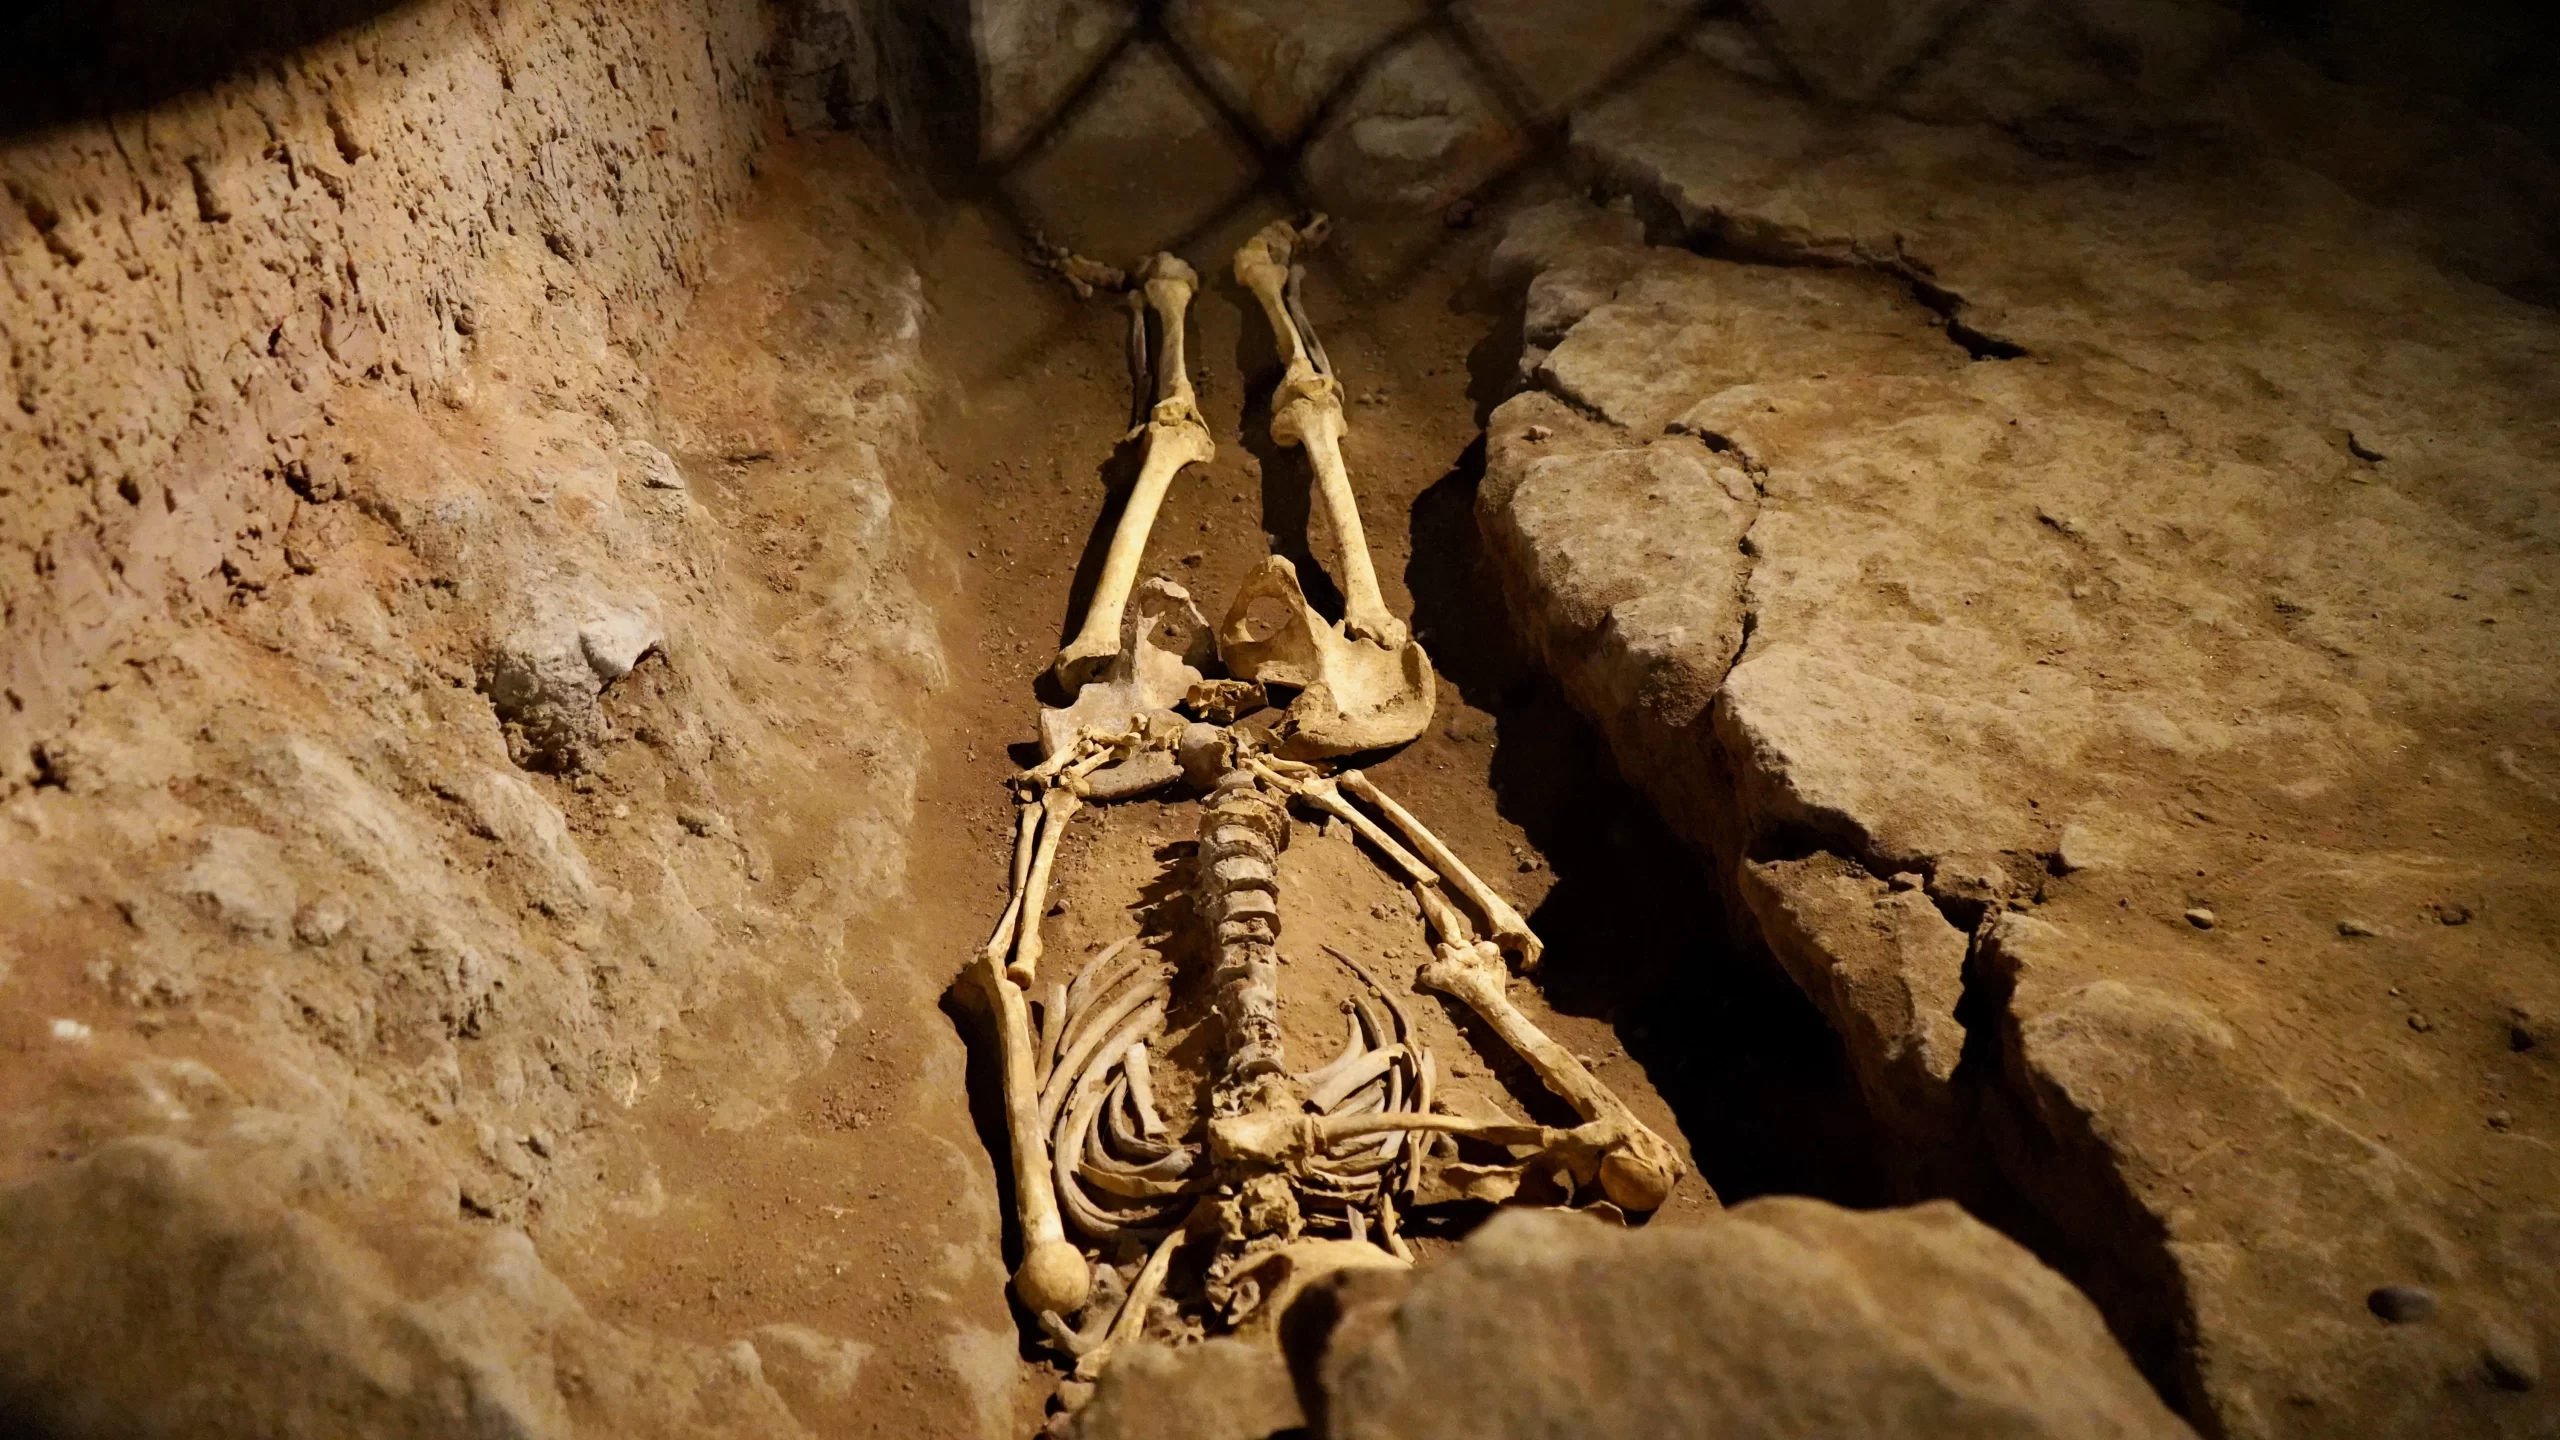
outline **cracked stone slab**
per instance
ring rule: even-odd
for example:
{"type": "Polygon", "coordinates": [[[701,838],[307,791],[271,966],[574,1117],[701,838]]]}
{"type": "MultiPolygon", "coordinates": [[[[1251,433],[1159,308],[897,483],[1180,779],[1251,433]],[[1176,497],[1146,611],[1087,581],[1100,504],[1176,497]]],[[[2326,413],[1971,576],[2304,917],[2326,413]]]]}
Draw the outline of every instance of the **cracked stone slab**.
{"type": "Polygon", "coordinates": [[[2320,179],[2277,163],[2111,170],[2026,151],[1998,133],[1815,111],[1698,62],[1596,107],[1573,126],[1583,169],[1667,236],[1723,258],[1645,248],[1599,211],[1527,220],[1504,277],[1530,296],[1531,389],[1494,412],[1477,515],[1515,623],[1671,823],[1709,854],[1713,882],[1834,1021],[1870,1099],[1908,1146],[1907,1183],[1962,1188],[1966,1167],[2026,1198],[2153,1378],[2223,1434],[2269,1436],[2451,1425],[2479,1435],[2531,1435],[2560,1403],[2501,1381],[2560,1351],[2560,1260],[2528,1251],[2560,1186],[2560,1076],[2506,1018],[2553,1005],[2560,754],[2548,737],[2559,645],[2560,321],[2456,278],[2320,179]],[[1757,497],[1746,531],[1699,518],[1647,527],[1626,454],[1680,440],[1748,475],[1757,497]],[[1730,657],[1654,642],[1700,678],[1661,709],[1593,618],[1722,612],[1741,624],[1730,657]],[[2428,1320],[2386,1324],[2367,1297],[2391,1286],[2428,1292],[2428,1320]],[[2023,357],[1964,342],[1947,316],[2023,346],[2023,357]]]}

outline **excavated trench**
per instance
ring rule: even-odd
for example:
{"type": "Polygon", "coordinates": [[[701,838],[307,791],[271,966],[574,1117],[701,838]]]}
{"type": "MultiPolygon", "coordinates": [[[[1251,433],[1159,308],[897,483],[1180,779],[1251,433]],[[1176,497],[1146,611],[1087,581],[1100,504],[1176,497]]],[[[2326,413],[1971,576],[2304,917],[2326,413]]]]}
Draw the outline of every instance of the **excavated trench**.
{"type": "MultiPolygon", "coordinates": [[[[1087,102],[1123,127],[1082,152],[1024,121],[999,146],[978,130],[1045,57],[968,51],[980,10],[933,4],[893,22],[819,5],[644,4],[555,25],[530,9],[344,0],[231,27],[225,44],[135,68],[105,51],[0,105],[18,406],[0,459],[78,484],[0,490],[12,641],[0,740],[0,1286],[0,1375],[0,1431],[184,1433],[193,1411],[258,1387],[262,1433],[322,1433],[352,1414],[421,1435],[484,1422],[525,1432],[1032,1434],[1062,1405],[1063,1366],[1004,1288],[1017,1253],[993,1035],[952,981],[1003,905],[1013,831],[1009,793],[1137,470],[1121,309],[1032,264],[1026,192],[1051,238],[1171,239],[1206,279],[1191,312],[1190,367],[1217,456],[1174,481],[1146,557],[1214,619],[1266,553],[1290,558],[1319,610],[1340,613],[1339,560],[1301,454],[1269,438],[1274,344],[1227,256],[1303,187],[1255,182],[1209,208],[1175,192],[1231,157],[1206,129],[1156,148],[1154,102],[1116,57],[1175,38],[1164,6],[1059,89],[1051,124],[1087,102]],[[122,1395],[140,1353],[189,1380],[143,1402],[122,1395]]],[[[1515,901],[1547,945],[1544,971],[1514,999],[1675,1147],[1690,1169],[1646,1228],[1679,1231],[1753,1196],[1805,1194],[1857,1209],[1950,1196],[2085,1288],[2156,1388],[2208,1424],[2189,1275],[2137,1165],[2037,1106],[1990,922],[2043,905],[2060,854],[2012,848],[2008,891],[1867,851],[1850,820],[1743,793],[1709,702],[1747,645],[1759,464],[1744,433],[1634,421],[1522,359],[1572,326],[1487,262],[1519,210],[1583,193],[1547,116],[1501,180],[1445,213],[1342,217],[1305,294],[1349,402],[1345,452],[1381,581],[1439,668],[1439,708],[1421,738],[1362,767],[1515,901]],[[1506,508],[1528,444],[1554,433],[1615,464],[1626,436],[1741,467],[1732,551],[1601,543],[1603,563],[1732,566],[1735,641],[1657,714],[1591,692],[1627,678],[1558,648],[1618,641],[1521,605],[1529,552],[1506,508]],[[1776,871],[1888,948],[1896,905],[1961,954],[1960,1046],[1917,1125],[1872,1072],[1888,1061],[1813,982],[1776,871]],[[1524,387],[1548,424],[1490,429],[1524,387]]],[[[1611,174],[1639,235],[1586,300],[1659,257],[1745,272],[1797,367],[1825,381],[1827,325],[1926,371],[2021,374],[2044,362],[1911,254],[1667,198],[1675,184],[1611,174]]],[[[1354,987],[1330,947],[1397,981],[1426,954],[1411,902],[1346,835],[1305,823],[1282,868],[1291,1054],[1328,1051],[1354,987]]],[[[1149,927],[1178,930],[1195,807],[1150,798],[1086,811],[1069,828],[1045,935],[1064,967],[1149,927]]],[[[1460,1103],[1565,1121],[1536,1076],[1452,1004],[1414,996],[1460,1103]]],[[[1374,53],[1334,78],[1266,166],[1347,164],[1316,132],[1356,99],[1374,53]]],[[[1192,996],[1163,1047],[1167,1101],[1191,1099],[1214,1060],[1192,996]]],[[[1628,324],[1716,334],[1707,284],[1628,324]]],[[[1487,1213],[1453,1205],[1415,1231],[1438,1254],[1487,1213]]],[[[2548,1030],[2521,1001],[2496,1035],[2521,1056],[2548,1030]]],[[[1738,22],[1706,6],[1690,51],[1724,54],[1738,22]]],[[[2164,910],[2180,944],[2212,929],[2210,908],[2164,910]]],[[[1641,409],[1652,356],[1611,359],[1641,409]]]]}
{"type": "MultiPolygon", "coordinates": [[[[1648,1119],[1681,1137],[1698,1173],[1727,1203],[1761,1193],[1809,1193],[1856,1205],[1887,1200],[1877,1140],[1832,1033],[1776,967],[1733,932],[1694,855],[1616,775],[1605,746],[1519,650],[1483,562],[1472,504],[1483,466],[1480,418],[1505,393],[1517,348],[1517,320],[1477,277],[1495,233],[1382,221],[1364,242],[1384,254],[1431,245],[1430,258],[1389,286],[1364,275],[1358,235],[1319,259],[1308,287],[1313,318],[1353,397],[1348,456],[1380,574],[1441,670],[1441,707],[1423,738],[1368,770],[1518,901],[1550,948],[1535,1011],[1648,1119]]],[[[1105,298],[1078,304],[1059,283],[1024,264],[1000,217],[975,209],[954,216],[925,278],[937,315],[927,350],[955,396],[935,444],[969,596],[945,613],[951,650],[977,656],[958,768],[983,842],[963,857],[992,916],[1005,849],[993,825],[1006,767],[1024,762],[1047,659],[1074,627],[1135,469],[1135,445],[1118,443],[1128,406],[1120,310],[1105,298]]],[[[1305,461],[1268,440],[1268,395],[1279,366],[1251,297],[1224,279],[1217,240],[1194,247],[1209,282],[1194,309],[1193,371],[1220,453],[1178,480],[1157,523],[1146,569],[1178,581],[1215,617],[1247,568],[1269,552],[1292,558],[1318,608],[1339,610],[1332,540],[1311,510],[1305,461]]],[[[1060,861],[1070,892],[1051,941],[1073,955],[1113,940],[1121,914],[1179,884],[1096,841],[1060,861]]],[[[1135,828],[1159,843],[1186,834],[1185,806],[1134,803],[1092,822],[1093,833],[1135,828]]],[[[1283,896],[1293,950],[1315,954],[1327,911],[1343,903],[1322,892],[1283,896]]],[[[1497,1064],[1513,1105],[1550,1120],[1561,1110],[1523,1067],[1497,1064]]],[[[984,1056],[977,1057],[977,1104],[987,1144],[1002,1153],[984,1056]]],[[[1693,1181],[1656,1223],[1705,1212],[1693,1181]]],[[[1422,957],[1418,942],[1387,965],[1409,969],[1422,957]]]]}

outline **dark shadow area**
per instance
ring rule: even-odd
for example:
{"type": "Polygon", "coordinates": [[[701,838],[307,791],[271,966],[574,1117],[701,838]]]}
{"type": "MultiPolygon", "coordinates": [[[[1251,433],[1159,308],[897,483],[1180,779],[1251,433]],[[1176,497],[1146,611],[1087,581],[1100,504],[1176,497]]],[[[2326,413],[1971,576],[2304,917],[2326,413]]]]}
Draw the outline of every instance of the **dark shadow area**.
{"type": "Polygon", "coordinates": [[[1271,397],[1284,368],[1273,336],[1258,307],[1247,301],[1233,359],[1239,382],[1242,408],[1238,423],[1241,442],[1256,461],[1260,476],[1260,524],[1270,539],[1270,551],[1291,561],[1310,605],[1330,619],[1342,616],[1345,601],[1333,577],[1312,551],[1313,468],[1303,450],[1279,445],[1270,435],[1271,397]]]}
{"type": "Polygon", "coordinates": [[[395,9],[407,0],[19,0],[0,9],[0,138],[155,104],[184,92],[208,86],[261,58],[285,53],[395,9]]]}
{"type": "MultiPolygon", "coordinates": [[[[1852,1206],[1879,1206],[1895,1199],[1885,1159],[1888,1143],[1860,1094],[1840,1042],[1816,1009],[1756,943],[1730,932],[1722,900],[1695,853],[1615,771],[1606,743],[1517,648],[1484,561],[1473,509],[1485,462],[1481,438],[1414,506],[1407,583],[1415,599],[1415,621],[1444,677],[1498,722],[1492,779],[1501,812],[1521,825],[1554,872],[1556,883],[1529,921],[1549,946],[1538,987],[1556,1011],[1605,1020],[1675,1113],[1701,1172],[1728,1204],[1770,1192],[1808,1194],[1852,1206]]],[[[1481,375],[1517,364],[1490,340],[1471,359],[1481,375]]]]}

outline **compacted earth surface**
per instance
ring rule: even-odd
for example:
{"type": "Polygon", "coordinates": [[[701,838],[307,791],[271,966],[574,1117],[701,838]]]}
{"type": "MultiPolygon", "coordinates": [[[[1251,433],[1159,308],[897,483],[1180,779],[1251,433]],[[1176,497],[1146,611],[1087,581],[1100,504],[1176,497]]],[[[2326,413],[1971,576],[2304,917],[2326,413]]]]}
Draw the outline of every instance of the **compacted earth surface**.
{"type": "MultiPolygon", "coordinates": [[[[2337,99],[2217,19],[2113,20],[2158,125],[2087,119],[2124,99],[2012,7],[1859,28],[1820,8],[1602,4],[1553,46],[1527,7],[1176,6],[1136,29],[1107,4],[991,5],[964,22],[993,177],[931,185],[885,79],[914,60],[853,5],[737,10],[664,0],[551,26],[518,11],[402,6],[205,90],[11,140],[0,239],[14,386],[0,475],[0,1429],[45,1434],[1673,1434],[2544,1435],[2560,1424],[2560,742],[2560,334],[2521,201],[2460,206],[2302,128],[2337,99]],[[1512,996],[1676,1148],[1685,1176],[1635,1225],[1456,1205],[1417,1219],[1418,1275],[1335,1287],[1283,1358],[1236,1341],[1135,1346],[1088,1385],[1006,1294],[1015,1235],[992,1032],[956,980],[1003,908],[1018,771],[1137,467],[1122,305],[1035,264],[1048,240],[1121,264],[1170,243],[1200,270],[1187,358],[1217,455],[1174,481],[1146,555],[1214,620],[1269,552],[1333,610],[1342,563],[1299,453],[1268,438],[1274,342],[1227,256],[1310,198],[1347,211],[1309,263],[1305,303],[1347,393],[1349,465],[1380,579],[1440,671],[1429,728],[1364,768],[1527,913],[1548,954],[1512,996]],[[2222,83],[2161,99],[2172,59],[2222,83]]],[[[1413,901],[1344,830],[1300,823],[1280,865],[1290,1054],[1329,1056],[1362,965],[1405,1000],[1459,1111],[1565,1118],[1524,1066],[1410,978],[1426,952],[1413,901]]],[[[1088,808],[1068,828],[1045,928],[1054,964],[1179,923],[1197,807],[1172,797],[1088,808]]],[[[1213,1056],[1187,1019],[1161,1045],[1164,1106],[1184,1114],[1213,1056]]]]}

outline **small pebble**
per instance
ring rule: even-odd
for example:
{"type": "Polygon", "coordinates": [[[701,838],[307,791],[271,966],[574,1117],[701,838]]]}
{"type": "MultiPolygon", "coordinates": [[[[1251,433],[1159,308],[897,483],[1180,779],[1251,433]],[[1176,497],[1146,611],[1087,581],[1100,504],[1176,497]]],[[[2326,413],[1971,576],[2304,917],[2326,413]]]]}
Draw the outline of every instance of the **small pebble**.
{"type": "Polygon", "coordinates": [[[2216,915],[2211,909],[2203,907],[2195,907],[2184,911],[2184,917],[2188,923],[2201,930],[2209,930],[2215,927],[2216,915]]]}
{"type": "Polygon", "coordinates": [[[2511,1113],[2503,1109],[2490,1111],[2485,1118],[2490,1129],[2502,1132],[2510,1131],[2512,1124],[2511,1113]]]}
{"type": "Polygon", "coordinates": [[[1532,424],[1523,431],[1524,438],[1533,442],[1543,441],[1549,438],[1553,433],[1550,427],[1540,424],[1532,424]]]}
{"type": "Polygon", "coordinates": [[[2432,1023],[2422,1013],[2412,1012],[2407,1017],[2407,1024],[2411,1030],[2421,1033],[2432,1031],[2432,1023]]]}
{"type": "Polygon", "coordinates": [[[2468,922],[2472,917],[2471,911],[2464,905],[2447,903],[2436,906],[2436,913],[2440,923],[2446,926],[2459,926],[2468,922]]]}
{"type": "Polygon", "coordinates": [[[1920,889],[1924,877],[1916,873],[1902,872],[1890,876],[1888,883],[1892,891],[1905,892],[1920,889]]]}
{"type": "Polygon", "coordinates": [[[2483,1364],[2493,1384],[2507,1390],[2521,1392],[2534,1389],[2541,1377],[2538,1356],[2529,1338],[2512,1333],[2502,1326],[2493,1326],[2485,1333],[2482,1351],[2483,1364]]]}
{"type": "Polygon", "coordinates": [[[2432,1291],[2420,1286],[2396,1284],[2376,1288],[2367,1296],[2367,1305],[2373,1314],[2390,1324],[2407,1324],[2425,1321],[2435,1313],[2438,1301],[2432,1291]]]}
{"type": "Polygon", "coordinates": [[[2377,932],[2372,926],[2363,921],[2352,918],[2342,918],[2337,923],[2337,931],[2342,937],[2357,938],[2374,937],[2377,932]]]}
{"type": "Polygon", "coordinates": [[[1203,563],[1205,557],[1204,552],[1195,550],[1184,554],[1180,558],[1180,563],[1187,567],[1196,567],[1203,563]]]}

